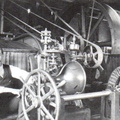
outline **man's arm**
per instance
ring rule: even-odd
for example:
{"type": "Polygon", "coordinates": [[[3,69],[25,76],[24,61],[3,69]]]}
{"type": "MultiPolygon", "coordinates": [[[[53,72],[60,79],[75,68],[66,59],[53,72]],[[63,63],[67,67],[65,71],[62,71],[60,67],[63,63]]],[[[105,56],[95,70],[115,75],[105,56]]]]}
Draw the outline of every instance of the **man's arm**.
{"type": "Polygon", "coordinates": [[[22,81],[26,79],[29,74],[30,73],[26,71],[17,67],[10,65],[10,68],[12,77],[22,80],[22,81]]]}
{"type": "Polygon", "coordinates": [[[19,97],[21,89],[17,89],[9,88],[1,86],[0,87],[0,94],[3,93],[11,93],[15,95],[18,95],[19,97]]]}

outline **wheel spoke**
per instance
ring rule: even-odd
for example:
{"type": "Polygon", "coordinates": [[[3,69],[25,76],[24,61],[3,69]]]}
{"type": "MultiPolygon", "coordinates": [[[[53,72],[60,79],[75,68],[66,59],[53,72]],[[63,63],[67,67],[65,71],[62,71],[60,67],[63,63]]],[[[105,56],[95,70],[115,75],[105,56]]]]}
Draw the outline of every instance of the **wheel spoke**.
{"type": "Polygon", "coordinates": [[[50,102],[50,104],[49,105],[55,108],[56,108],[56,104],[54,102],[50,102]]]}
{"type": "Polygon", "coordinates": [[[41,76],[39,72],[38,74],[38,84],[37,95],[40,96],[40,92],[41,82],[41,76]]]}
{"type": "MultiPolygon", "coordinates": [[[[23,87],[22,96],[22,106],[23,114],[26,120],[30,120],[33,115],[31,117],[32,112],[36,112],[35,113],[37,120],[53,120],[58,119],[60,107],[60,99],[59,92],[58,92],[56,84],[54,82],[53,78],[46,72],[42,70],[35,70],[37,71],[32,71],[32,73],[30,73],[30,77],[28,79],[34,75],[38,74],[37,75],[37,77],[38,79],[36,80],[30,85],[26,83],[23,87]],[[57,106],[59,107],[56,107],[57,106]]],[[[29,80],[26,81],[29,83],[29,80]]],[[[21,115],[22,117],[22,114],[21,115]]]]}
{"type": "Polygon", "coordinates": [[[54,91],[51,87],[48,93],[47,91],[46,95],[45,93],[43,97],[42,95],[42,100],[44,101],[46,99],[54,93],[54,91]]]}
{"type": "Polygon", "coordinates": [[[32,96],[35,97],[37,96],[35,94],[26,83],[24,83],[24,85],[32,96]]]}
{"type": "Polygon", "coordinates": [[[42,108],[42,109],[46,114],[49,118],[51,120],[55,120],[51,114],[49,112],[43,104],[41,108],[42,108]]]}
{"type": "Polygon", "coordinates": [[[40,111],[41,109],[40,113],[42,117],[45,117],[45,114],[41,108],[40,111]]]}
{"type": "Polygon", "coordinates": [[[96,52],[92,55],[95,56],[99,54],[100,53],[96,52]]]}
{"type": "Polygon", "coordinates": [[[92,29],[90,33],[89,39],[90,37],[91,39],[91,37],[99,25],[102,21],[104,17],[104,14],[102,14],[98,19],[98,20],[92,29]]]}
{"type": "Polygon", "coordinates": [[[37,117],[38,119],[36,120],[41,120],[41,115],[40,117],[41,113],[41,109],[39,107],[37,110],[37,117]]]}
{"type": "Polygon", "coordinates": [[[94,57],[93,56],[93,60],[95,64],[99,61],[94,57]]]}
{"type": "MultiPolygon", "coordinates": [[[[34,109],[34,105],[29,106],[26,110],[26,114],[27,113],[34,109]]],[[[23,117],[24,114],[22,113],[20,113],[19,118],[23,117]]]]}
{"type": "Polygon", "coordinates": [[[34,109],[35,106],[34,105],[30,105],[32,106],[28,106],[30,107],[26,109],[26,111],[27,113],[31,111],[33,109],[34,109]]]}
{"type": "Polygon", "coordinates": [[[43,87],[42,86],[40,90],[42,95],[43,97],[45,95],[45,91],[43,87]]]}
{"type": "Polygon", "coordinates": [[[87,40],[89,40],[91,27],[92,23],[93,16],[95,3],[95,0],[93,0],[92,8],[91,12],[89,25],[88,29],[87,40]]]}

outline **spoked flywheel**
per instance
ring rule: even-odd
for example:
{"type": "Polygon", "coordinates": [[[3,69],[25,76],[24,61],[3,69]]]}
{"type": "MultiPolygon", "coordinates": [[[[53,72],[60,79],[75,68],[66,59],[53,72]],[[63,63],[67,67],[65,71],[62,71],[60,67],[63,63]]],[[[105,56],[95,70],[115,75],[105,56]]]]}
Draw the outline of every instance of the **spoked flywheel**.
{"type": "MultiPolygon", "coordinates": [[[[76,51],[79,52],[83,52],[87,53],[87,60],[86,58],[87,67],[94,68],[98,68],[100,65],[100,69],[103,70],[104,66],[101,65],[101,63],[104,64],[104,61],[106,62],[107,57],[105,56],[104,55],[105,60],[103,60],[103,62],[101,58],[104,56],[102,54],[104,53],[107,55],[112,53],[113,54],[119,54],[119,42],[120,30],[119,32],[120,24],[120,17],[117,12],[113,8],[106,4],[97,2],[98,1],[93,0],[92,2],[82,4],[81,2],[76,2],[72,4],[67,8],[61,16],[65,21],[81,35],[83,39],[84,39],[87,41],[76,39],[75,43],[79,45],[80,50],[76,51]],[[93,43],[99,46],[102,50],[102,52],[100,49],[96,49],[96,47],[90,46],[92,45],[87,42],[89,42],[93,43]]],[[[69,45],[73,40],[74,36],[66,32],[63,33],[61,32],[66,38],[66,44],[69,45]]],[[[69,30],[69,28],[60,22],[58,20],[58,24],[65,28],[69,30]]],[[[72,32],[76,34],[75,32],[71,30],[72,32]]]]}
{"type": "MultiPolygon", "coordinates": [[[[119,48],[117,47],[119,44],[119,38],[120,34],[119,30],[120,24],[120,17],[117,12],[113,8],[108,5],[104,4],[102,4],[94,0],[93,1],[85,4],[81,4],[80,2],[77,2],[68,7],[61,16],[69,25],[73,28],[85,39],[90,42],[94,43],[98,45],[102,48],[104,49],[105,48],[112,47],[111,49],[111,53],[119,53],[119,48]],[[115,31],[117,32],[114,32],[115,31]]],[[[83,50],[86,45],[88,45],[88,43],[83,41],[84,40],[76,40],[76,43],[80,44],[81,51],[82,50],[83,50]]],[[[65,32],[64,34],[67,40],[67,43],[72,41],[73,37],[73,35],[68,34],[70,33],[65,32]]],[[[58,24],[63,27],[70,29],[65,25],[58,21],[58,24]]],[[[74,31],[72,32],[76,34],[74,31]]],[[[60,33],[62,33],[61,31],[60,33]]]]}
{"type": "MultiPolygon", "coordinates": [[[[65,10],[63,14],[60,16],[73,28],[85,39],[92,42],[97,44],[101,46],[111,46],[115,47],[115,42],[114,44],[115,39],[117,41],[119,34],[118,26],[120,26],[120,21],[119,23],[120,18],[118,14],[113,8],[108,5],[104,4],[102,4],[94,0],[93,1],[85,4],[82,4],[79,2],[73,4],[65,10]],[[114,29],[117,32],[115,33],[114,34],[114,29]]],[[[72,39],[72,35],[68,34],[70,33],[65,33],[66,37],[70,39],[72,39]]],[[[58,25],[59,24],[63,27],[64,27],[68,28],[65,25],[58,21],[58,25]]]]}
{"type": "Polygon", "coordinates": [[[21,115],[18,116],[22,116],[26,119],[24,120],[34,120],[32,119],[39,120],[58,120],[60,109],[60,96],[58,90],[54,81],[52,77],[46,72],[42,70],[37,70],[39,69],[32,71],[27,78],[23,86],[22,95],[22,110],[21,115]]]}

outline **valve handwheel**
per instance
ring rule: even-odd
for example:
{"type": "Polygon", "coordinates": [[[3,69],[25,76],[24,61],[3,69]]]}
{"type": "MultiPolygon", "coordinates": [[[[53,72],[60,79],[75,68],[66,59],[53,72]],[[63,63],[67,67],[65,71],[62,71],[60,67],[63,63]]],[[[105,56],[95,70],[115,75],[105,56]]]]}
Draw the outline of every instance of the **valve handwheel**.
{"type": "Polygon", "coordinates": [[[52,77],[46,72],[44,70],[36,69],[37,70],[33,70],[28,76],[23,86],[22,95],[22,111],[21,116],[24,116],[25,120],[34,120],[32,119],[39,120],[58,120],[59,116],[60,108],[60,96],[58,90],[54,81],[52,77]]]}
{"type": "Polygon", "coordinates": [[[93,46],[89,45],[84,49],[85,57],[85,61],[86,61],[85,65],[90,68],[96,68],[100,66],[103,60],[103,53],[100,47],[96,46],[93,46]]]}

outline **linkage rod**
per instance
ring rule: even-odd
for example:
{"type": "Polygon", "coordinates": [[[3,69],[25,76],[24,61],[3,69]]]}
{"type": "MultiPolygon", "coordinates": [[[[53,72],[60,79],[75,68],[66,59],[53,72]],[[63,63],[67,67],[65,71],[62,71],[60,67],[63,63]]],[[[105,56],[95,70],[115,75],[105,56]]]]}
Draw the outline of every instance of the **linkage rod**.
{"type": "Polygon", "coordinates": [[[28,27],[33,30],[39,34],[41,34],[41,32],[29,25],[23,21],[19,19],[10,13],[2,9],[1,10],[3,11],[18,21],[28,27]]]}
{"type": "MultiPolygon", "coordinates": [[[[35,13],[31,11],[30,12],[30,13],[39,18],[52,25],[70,34],[77,37],[79,36],[75,34],[68,30],[61,27],[60,26],[53,23],[44,18],[39,15],[38,15],[35,13]]],[[[26,11],[27,11],[27,9],[16,3],[10,0],[9,1],[15,5],[16,5],[26,11]]]]}
{"type": "Polygon", "coordinates": [[[70,101],[83,99],[94,98],[98,97],[107,96],[111,94],[113,92],[110,90],[106,90],[98,92],[86,93],[80,94],[70,95],[66,95],[61,97],[65,100],[63,101],[70,101]]]}
{"type": "MultiPolygon", "coordinates": [[[[49,21],[42,17],[31,11],[30,13],[39,18],[54,26],[72,35],[83,41],[85,41],[85,42],[90,44],[96,48],[96,49],[100,47],[95,44],[83,38],[82,37],[81,35],[77,35],[74,33],[63,28],[58,25],[55,24],[49,21]]],[[[16,3],[11,0],[8,0],[15,5],[16,5],[26,11],[27,11],[27,9],[16,3]]]]}
{"type": "Polygon", "coordinates": [[[74,29],[66,22],[56,13],[44,2],[42,1],[44,0],[40,0],[50,11],[52,13],[59,19],[67,26],[73,31],[76,35],[81,36],[78,32],[74,29]]]}
{"type": "Polygon", "coordinates": [[[92,21],[93,17],[92,19],[93,16],[95,3],[95,0],[93,0],[93,2],[92,7],[90,20],[89,25],[88,31],[87,40],[89,40],[91,27],[92,25],[92,21]]]}
{"type": "Polygon", "coordinates": [[[7,17],[5,15],[4,18],[16,26],[21,29],[25,32],[29,34],[31,37],[35,38],[35,39],[38,44],[39,49],[40,47],[40,51],[42,51],[41,47],[38,42],[37,40],[39,40],[40,42],[41,39],[33,34],[31,33],[27,30],[22,27],[14,22],[7,17]]]}

